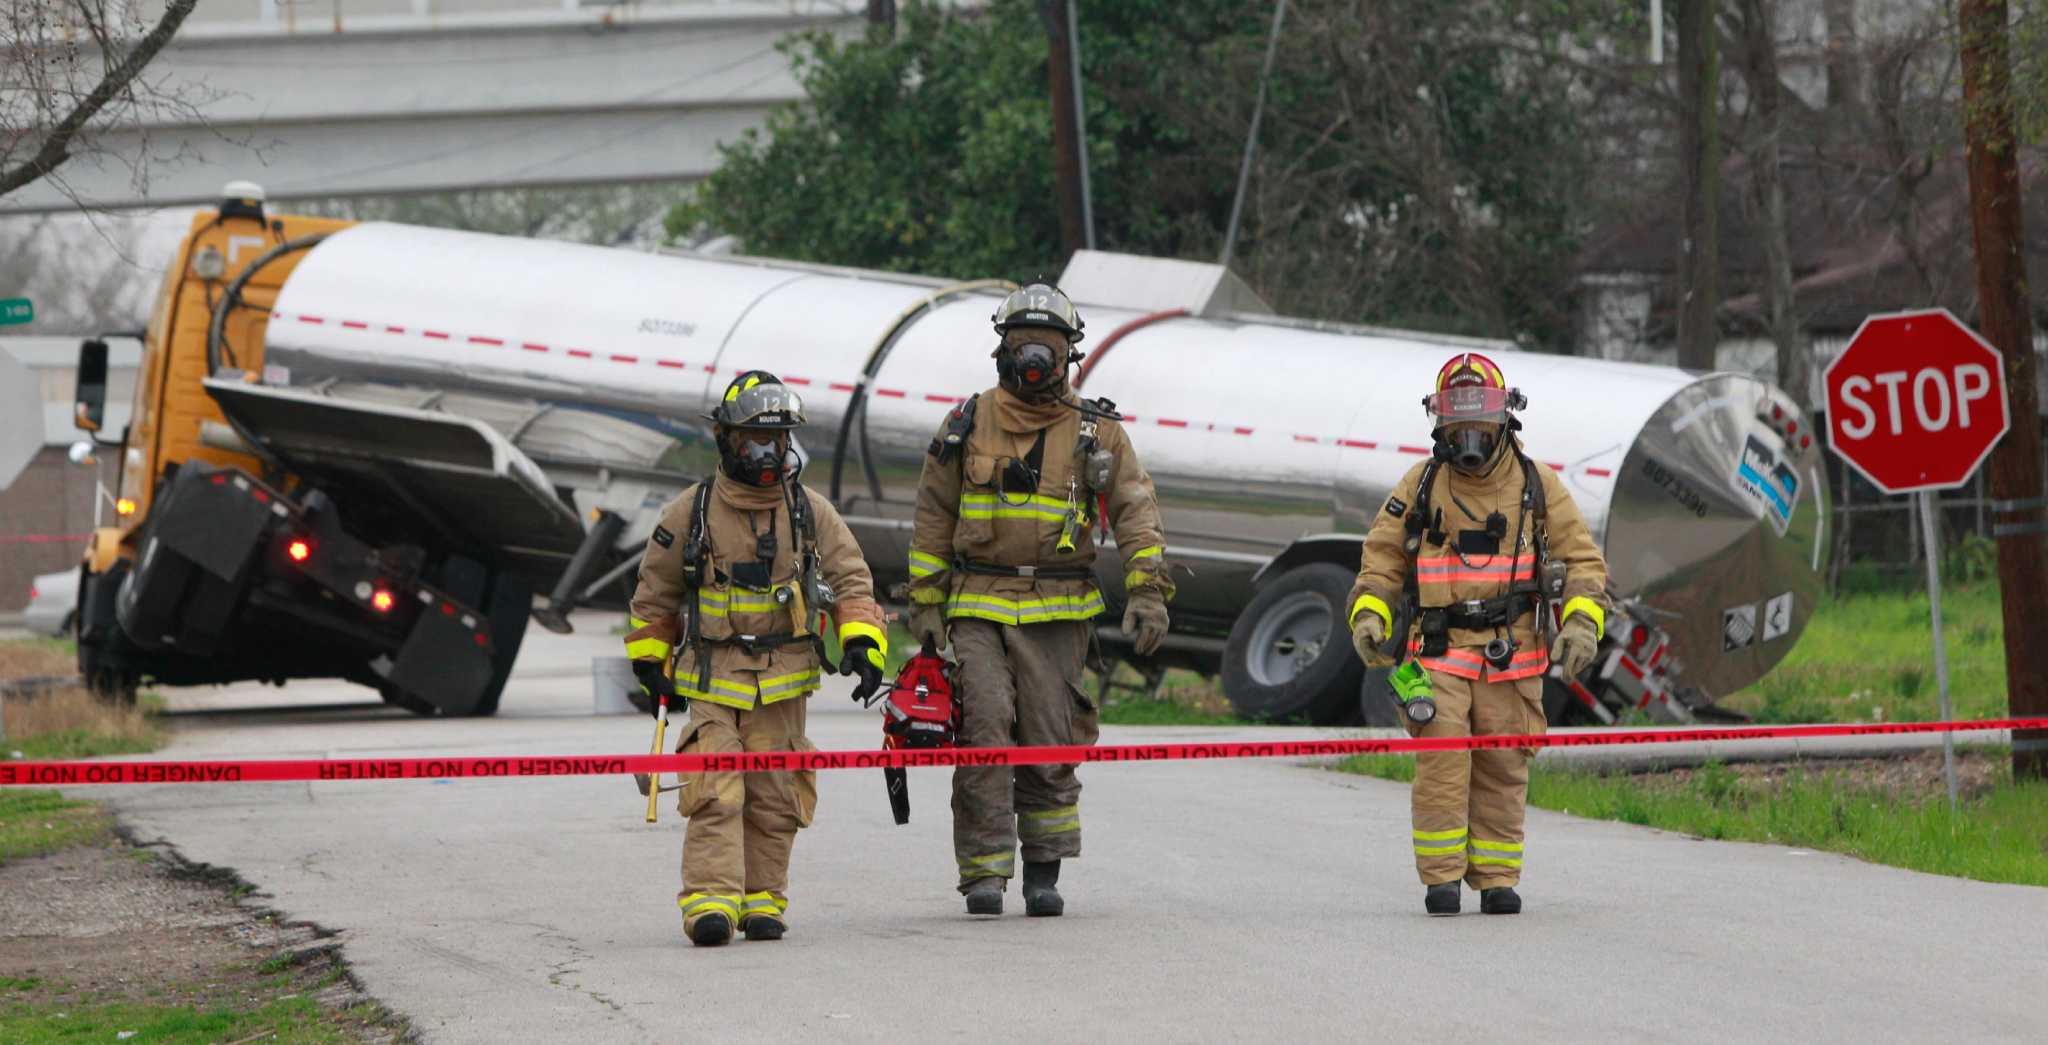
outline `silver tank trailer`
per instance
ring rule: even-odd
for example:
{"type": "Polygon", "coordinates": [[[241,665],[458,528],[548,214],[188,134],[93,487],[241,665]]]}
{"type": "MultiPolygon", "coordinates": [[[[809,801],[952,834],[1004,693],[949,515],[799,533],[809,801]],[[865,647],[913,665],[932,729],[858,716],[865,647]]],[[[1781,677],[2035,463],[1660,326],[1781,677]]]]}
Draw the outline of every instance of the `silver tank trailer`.
{"type": "MultiPolygon", "coordinates": [[[[1397,480],[1429,452],[1421,399],[1445,359],[1467,348],[1491,354],[1528,398],[1524,436],[1532,457],[1558,471],[1602,542],[1622,604],[1596,677],[1574,688],[1587,716],[1608,721],[1631,705],[1672,720],[1758,679],[1789,651],[1815,604],[1822,562],[1825,482],[1806,420],[1771,385],[1743,376],[1517,352],[1509,345],[1242,314],[1167,316],[1082,297],[1092,360],[1081,390],[1115,400],[1158,487],[1173,561],[1184,567],[1168,654],[1156,662],[1222,671],[1231,698],[1252,713],[1355,721],[1361,689],[1368,718],[1380,712],[1348,646],[1336,584],[1357,568],[1359,538],[1397,480]]],[[[603,508],[627,517],[613,560],[638,552],[661,505],[715,461],[703,412],[737,371],[768,368],[805,392],[805,480],[835,494],[884,590],[903,581],[914,490],[928,440],[954,402],[993,384],[991,314],[1002,290],[877,273],[728,258],[650,254],[386,224],[363,224],[335,234],[310,251],[280,291],[268,329],[264,383],[475,417],[507,435],[581,511],[603,508]]],[[[1121,568],[1106,556],[1098,569],[1114,602],[1121,568]]],[[[1574,704],[1560,685],[1553,719],[1574,704]]]]}

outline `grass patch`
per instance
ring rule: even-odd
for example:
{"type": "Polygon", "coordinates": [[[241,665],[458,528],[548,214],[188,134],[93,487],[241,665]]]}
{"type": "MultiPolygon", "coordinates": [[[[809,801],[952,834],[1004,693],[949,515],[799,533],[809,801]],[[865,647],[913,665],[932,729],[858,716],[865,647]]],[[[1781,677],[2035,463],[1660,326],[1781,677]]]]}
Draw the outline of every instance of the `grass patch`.
{"type": "Polygon", "coordinates": [[[4,748],[28,759],[72,759],[154,751],[166,740],[151,706],[160,706],[161,701],[141,701],[132,706],[99,700],[83,689],[69,688],[44,694],[1,697],[7,738],[4,748]]]}
{"type": "Polygon", "coordinates": [[[0,1003],[0,1040],[19,1042],[115,1041],[215,1043],[254,1040],[302,1042],[355,1042],[362,1038],[335,1024],[316,1002],[302,996],[271,1001],[253,1010],[241,1011],[222,1005],[159,1005],[126,1001],[55,1005],[47,1003],[0,1003]]]}
{"type": "MultiPolygon", "coordinates": [[[[1103,700],[1099,718],[1102,723],[1117,725],[1227,725],[1239,723],[1217,680],[1192,672],[1177,669],[1167,671],[1155,697],[1147,695],[1143,689],[1113,688],[1103,700]]],[[[1119,663],[1112,678],[1122,687],[1143,687],[1145,680],[1134,668],[1119,663]]],[[[1092,695],[1102,693],[1099,677],[1090,671],[1083,680],[1083,689],[1092,695]]]]}
{"type": "MultiPolygon", "coordinates": [[[[1724,706],[1750,714],[1763,723],[1898,721],[1934,720],[1940,715],[1933,665],[1930,604],[1924,592],[1847,593],[1823,600],[1787,658],[1758,683],[1721,701],[1724,706]]],[[[1944,590],[1943,617],[1953,711],[1958,719],[1999,717],[2007,710],[2002,614],[1998,585],[1983,583],[1944,590]]]]}
{"type": "MultiPolygon", "coordinates": [[[[1970,774],[1981,781],[1950,816],[1938,774],[1927,773],[1908,783],[1884,779],[1901,759],[1822,765],[1800,763],[1734,767],[1712,763],[1695,770],[1643,775],[1605,774],[1538,762],[1531,765],[1530,805],[1589,818],[1614,820],[1712,839],[1773,843],[1841,853],[1883,865],[1992,882],[2048,886],[2048,782],[2012,782],[2007,754],[1991,750],[1962,755],[1977,763],[1970,774]]],[[[1335,766],[1339,770],[1394,780],[1413,780],[1413,757],[1376,754],[1345,759],[1335,766]]],[[[1939,755],[1923,756],[1938,766],[1939,755]]]]}
{"type": "Polygon", "coordinates": [[[66,798],[55,790],[0,789],[0,863],[44,854],[77,845],[96,844],[110,837],[110,819],[96,803],[66,798]]]}

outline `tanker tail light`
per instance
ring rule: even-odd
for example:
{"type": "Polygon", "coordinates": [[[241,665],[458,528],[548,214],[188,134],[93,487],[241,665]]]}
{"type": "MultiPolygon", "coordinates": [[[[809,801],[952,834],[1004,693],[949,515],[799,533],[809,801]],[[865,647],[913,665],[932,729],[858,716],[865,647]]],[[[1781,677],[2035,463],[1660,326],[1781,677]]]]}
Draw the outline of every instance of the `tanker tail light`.
{"type": "Polygon", "coordinates": [[[293,562],[303,564],[310,559],[312,552],[311,544],[303,539],[294,539],[287,545],[287,555],[293,562]]]}
{"type": "Polygon", "coordinates": [[[380,613],[388,613],[395,603],[395,598],[389,590],[377,589],[371,599],[372,606],[380,613]]]}

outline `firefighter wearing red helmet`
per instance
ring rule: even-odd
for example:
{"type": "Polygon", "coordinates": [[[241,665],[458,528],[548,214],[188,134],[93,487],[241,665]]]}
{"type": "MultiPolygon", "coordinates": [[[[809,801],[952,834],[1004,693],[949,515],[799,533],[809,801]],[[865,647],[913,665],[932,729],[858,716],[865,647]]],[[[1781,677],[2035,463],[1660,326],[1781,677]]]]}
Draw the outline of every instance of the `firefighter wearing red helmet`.
{"type": "MultiPolygon", "coordinates": [[[[1083,328],[1072,302],[1052,285],[1037,282],[1009,294],[992,317],[1001,340],[994,353],[1000,382],[951,412],[939,428],[924,463],[909,554],[911,632],[937,649],[950,642],[958,671],[962,747],[1089,744],[1097,738],[1097,709],[1079,683],[1094,644],[1094,618],[1108,608],[1094,578],[1097,527],[1112,531],[1124,581],[1123,630],[1140,656],[1153,654],[1169,630],[1167,603],[1175,592],[1162,554],[1164,541],[1154,489],[1111,402],[1077,398],[1066,380],[1083,328]]],[[[1056,887],[1062,860],[1081,855],[1080,783],[1074,765],[962,767],[953,776],[954,844],[961,891],[969,914],[998,915],[1021,848],[1026,914],[1059,915],[1065,904],[1056,887]]]]}
{"type": "MultiPolygon", "coordinates": [[[[666,506],[645,550],[624,645],[646,695],[689,710],[677,751],[703,753],[814,750],[805,734],[807,697],[821,685],[823,615],[827,601],[843,653],[839,671],[860,676],[855,697],[880,685],[887,649],[883,615],[874,599],[871,574],[855,538],[829,500],[801,485],[793,437],[805,421],[800,397],[769,372],[751,370],[734,378],[710,416],[721,457],[718,474],[687,489],[666,506]]],[[[781,939],[787,927],[789,862],[796,834],[812,820],[816,799],[815,771],[702,772],[683,777],[677,809],[687,820],[678,900],[685,934],[700,947],[724,944],[739,930],[751,940],[781,939]]]]}
{"type": "MultiPolygon", "coordinates": [[[[1369,666],[1385,668],[1412,658],[1426,673],[1435,717],[1410,713],[1408,729],[1418,737],[1538,734],[1544,731],[1542,678],[1553,669],[1569,680],[1585,672],[1596,655],[1608,608],[1606,563],[1563,481],[1523,453],[1515,414],[1526,402],[1491,359],[1468,351],[1446,362],[1424,404],[1433,425],[1434,454],[1408,471],[1371,524],[1349,608],[1354,644],[1369,666]]],[[[1458,913],[1461,881],[1479,890],[1485,914],[1518,914],[1529,749],[1419,752],[1412,794],[1412,843],[1428,914],[1458,913]]]]}

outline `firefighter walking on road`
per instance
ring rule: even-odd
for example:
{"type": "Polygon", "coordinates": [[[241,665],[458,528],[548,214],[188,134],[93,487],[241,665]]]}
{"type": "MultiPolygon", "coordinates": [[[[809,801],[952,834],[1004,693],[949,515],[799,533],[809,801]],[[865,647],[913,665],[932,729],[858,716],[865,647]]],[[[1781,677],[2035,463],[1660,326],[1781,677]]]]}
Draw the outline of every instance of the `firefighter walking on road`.
{"type": "MultiPolygon", "coordinates": [[[[1349,609],[1355,647],[1370,666],[1391,668],[1397,658],[1411,658],[1427,673],[1397,672],[1412,734],[1427,737],[1544,733],[1542,679],[1555,662],[1567,678],[1579,676],[1595,658],[1607,611],[1605,561],[1562,480],[1523,453],[1513,412],[1526,404],[1490,359],[1465,352],[1444,365],[1425,404],[1433,423],[1434,455],[1407,472],[1370,527],[1349,609]],[[1432,718],[1416,703],[1426,692],[1435,705],[1432,718]]],[[[1519,914],[1518,884],[1524,859],[1524,814],[1530,749],[1419,752],[1412,794],[1412,844],[1429,915],[1450,915],[1460,910],[1460,880],[1479,890],[1484,914],[1519,914]]]]}
{"type": "MultiPolygon", "coordinates": [[[[645,551],[625,642],[637,677],[650,697],[689,706],[678,752],[707,753],[816,750],[805,734],[807,696],[820,686],[822,609],[829,603],[844,656],[839,670],[861,676],[856,696],[880,685],[887,641],[867,565],[853,535],[829,501],[798,483],[791,439],[803,420],[800,398],[771,374],[752,370],[735,378],[712,415],[722,464],[715,478],[692,486],[666,507],[645,551]]],[[[789,860],[796,832],[810,824],[816,803],[815,771],[746,773],[708,772],[683,777],[678,811],[688,819],[679,899],[685,933],[696,945],[723,945],[737,928],[751,940],[779,940],[787,928],[789,860]]]]}
{"type": "MultiPolygon", "coordinates": [[[[912,633],[939,649],[950,644],[959,666],[963,747],[1093,744],[1098,733],[1096,704],[1080,687],[1104,600],[1093,579],[1096,526],[1113,532],[1126,590],[1123,630],[1140,656],[1153,654],[1169,630],[1167,604],[1174,592],[1162,553],[1164,540],[1154,491],[1110,401],[1078,399],[1068,388],[1068,367],[1080,359],[1081,320],[1065,294],[1041,282],[1009,294],[994,316],[998,384],[950,412],[931,444],[922,474],[909,560],[912,633]]],[[[1056,917],[1065,907],[1056,886],[1063,860],[1081,855],[1080,783],[1074,766],[956,767],[953,784],[954,842],[961,891],[969,914],[1000,915],[1021,842],[1026,913],[1056,917]]]]}

